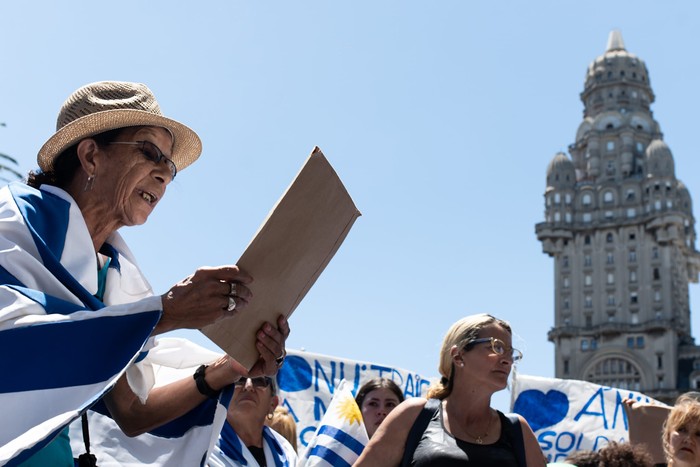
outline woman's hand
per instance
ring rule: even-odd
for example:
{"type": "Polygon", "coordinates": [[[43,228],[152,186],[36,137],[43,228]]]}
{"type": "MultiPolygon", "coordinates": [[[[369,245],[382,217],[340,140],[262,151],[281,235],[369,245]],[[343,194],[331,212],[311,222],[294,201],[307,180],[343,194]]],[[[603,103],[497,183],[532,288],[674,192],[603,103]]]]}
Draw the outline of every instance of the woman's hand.
{"type": "Polygon", "coordinates": [[[286,356],[285,345],[286,340],[290,333],[290,328],[287,320],[283,315],[279,315],[277,322],[277,328],[267,321],[257,333],[256,347],[261,355],[250,371],[250,376],[254,377],[263,375],[274,376],[282,365],[286,356]]]}
{"type": "Polygon", "coordinates": [[[252,293],[246,285],[252,282],[252,277],[235,266],[207,267],[198,268],[195,273],[176,284],[162,297],[163,314],[154,332],[156,334],[183,328],[199,329],[224,317],[231,316],[245,308],[252,297],[252,293]]]}

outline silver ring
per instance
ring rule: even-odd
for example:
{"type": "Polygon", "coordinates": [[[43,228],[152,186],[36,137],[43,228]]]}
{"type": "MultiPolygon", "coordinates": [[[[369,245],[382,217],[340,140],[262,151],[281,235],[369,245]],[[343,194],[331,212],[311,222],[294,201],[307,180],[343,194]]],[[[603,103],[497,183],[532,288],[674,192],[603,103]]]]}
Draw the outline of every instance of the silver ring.
{"type": "Polygon", "coordinates": [[[230,285],[230,291],[229,295],[233,297],[234,296],[236,295],[237,283],[233,282],[231,282],[230,285]]]}
{"type": "Polygon", "coordinates": [[[233,296],[229,296],[228,301],[228,305],[227,310],[228,312],[232,312],[235,310],[236,306],[236,302],[233,296]]]}

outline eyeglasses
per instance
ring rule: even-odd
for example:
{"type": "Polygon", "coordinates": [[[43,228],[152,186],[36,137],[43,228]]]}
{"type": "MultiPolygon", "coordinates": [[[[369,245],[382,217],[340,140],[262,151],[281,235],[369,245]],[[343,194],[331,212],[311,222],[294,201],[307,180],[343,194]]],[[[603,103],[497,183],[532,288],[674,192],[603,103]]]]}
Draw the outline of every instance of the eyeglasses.
{"type": "Polygon", "coordinates": [[[260,376],[262,377],[248,378],[243,377],[233,384],[237,387],[241,387],[246,385],[249,380],[252,386],[256,388],[265,388],[270,386],[272,382],[271,378],[267,376],[260,376]]]}
{"type": "Polygon", "coordinates": [[[468,351],[472,349],[474,345],[484,343],[490,343],[493,353],[503,356],[509,356],[512,360],[514,364],[522,360],[523,356],[522,352],[517,349],[507,347],[505,343],[502,340],[492,337],[481,338],[470,341],[464,346],[464,350],[468,351]]]}
{"type": "Polygon", "coordinates": [[[109,144],[131,145],[138,146],[140,151],[145,158],[153,162],[158,163],[164,160],[170,171],[172,179],[174,179],[177,173],[177,168],[175,164],[171,159],[164,155],[160,149],[154,144],[149,141],[137,141],[135,142],[110,142],[109,144]]]}

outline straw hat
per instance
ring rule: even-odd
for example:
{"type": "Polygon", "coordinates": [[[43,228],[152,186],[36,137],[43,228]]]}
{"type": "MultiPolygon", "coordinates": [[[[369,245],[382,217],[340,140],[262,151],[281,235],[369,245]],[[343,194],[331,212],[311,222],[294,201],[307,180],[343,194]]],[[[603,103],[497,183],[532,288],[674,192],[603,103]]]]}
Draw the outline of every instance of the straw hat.
{"type": "Polygon", "coordinates": [[[114,129],[133,126],[155,126],[167,129],[173,135],[173,145],[171,157],[179,172],[192,163],[201,155],[202,146],[201,141],[195,132],[183,124],[163,116],[154,95],[146,85],[139,83],[104,81],[85,85],[73,93],[64,103],[58,115],[56,133],[46,141],[38,153],[37,160],[40,169],[45,172],[52,171],[55,158],[66,149],[85,138],[114,129]]]}

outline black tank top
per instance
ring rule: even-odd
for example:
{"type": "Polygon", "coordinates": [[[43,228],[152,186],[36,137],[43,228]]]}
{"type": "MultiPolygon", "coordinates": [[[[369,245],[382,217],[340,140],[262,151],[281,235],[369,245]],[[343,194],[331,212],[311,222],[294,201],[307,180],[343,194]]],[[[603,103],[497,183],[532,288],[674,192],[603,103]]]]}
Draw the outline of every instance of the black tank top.
{"type": "Polygon", "coordinates": [[[494,444],[474,444],[455,438],[445,430],[442,417],[442,411],[440,408],[431,419],[414,453],[411,465],[417,467],[450,467],[477,466],[490,467],[494,466],[505,467],[518,467],[517,460],[512,440],[514,435],[512,424],[503,413],[497,411],[501,424],[501,431],[499,439],[494,444]]]}

